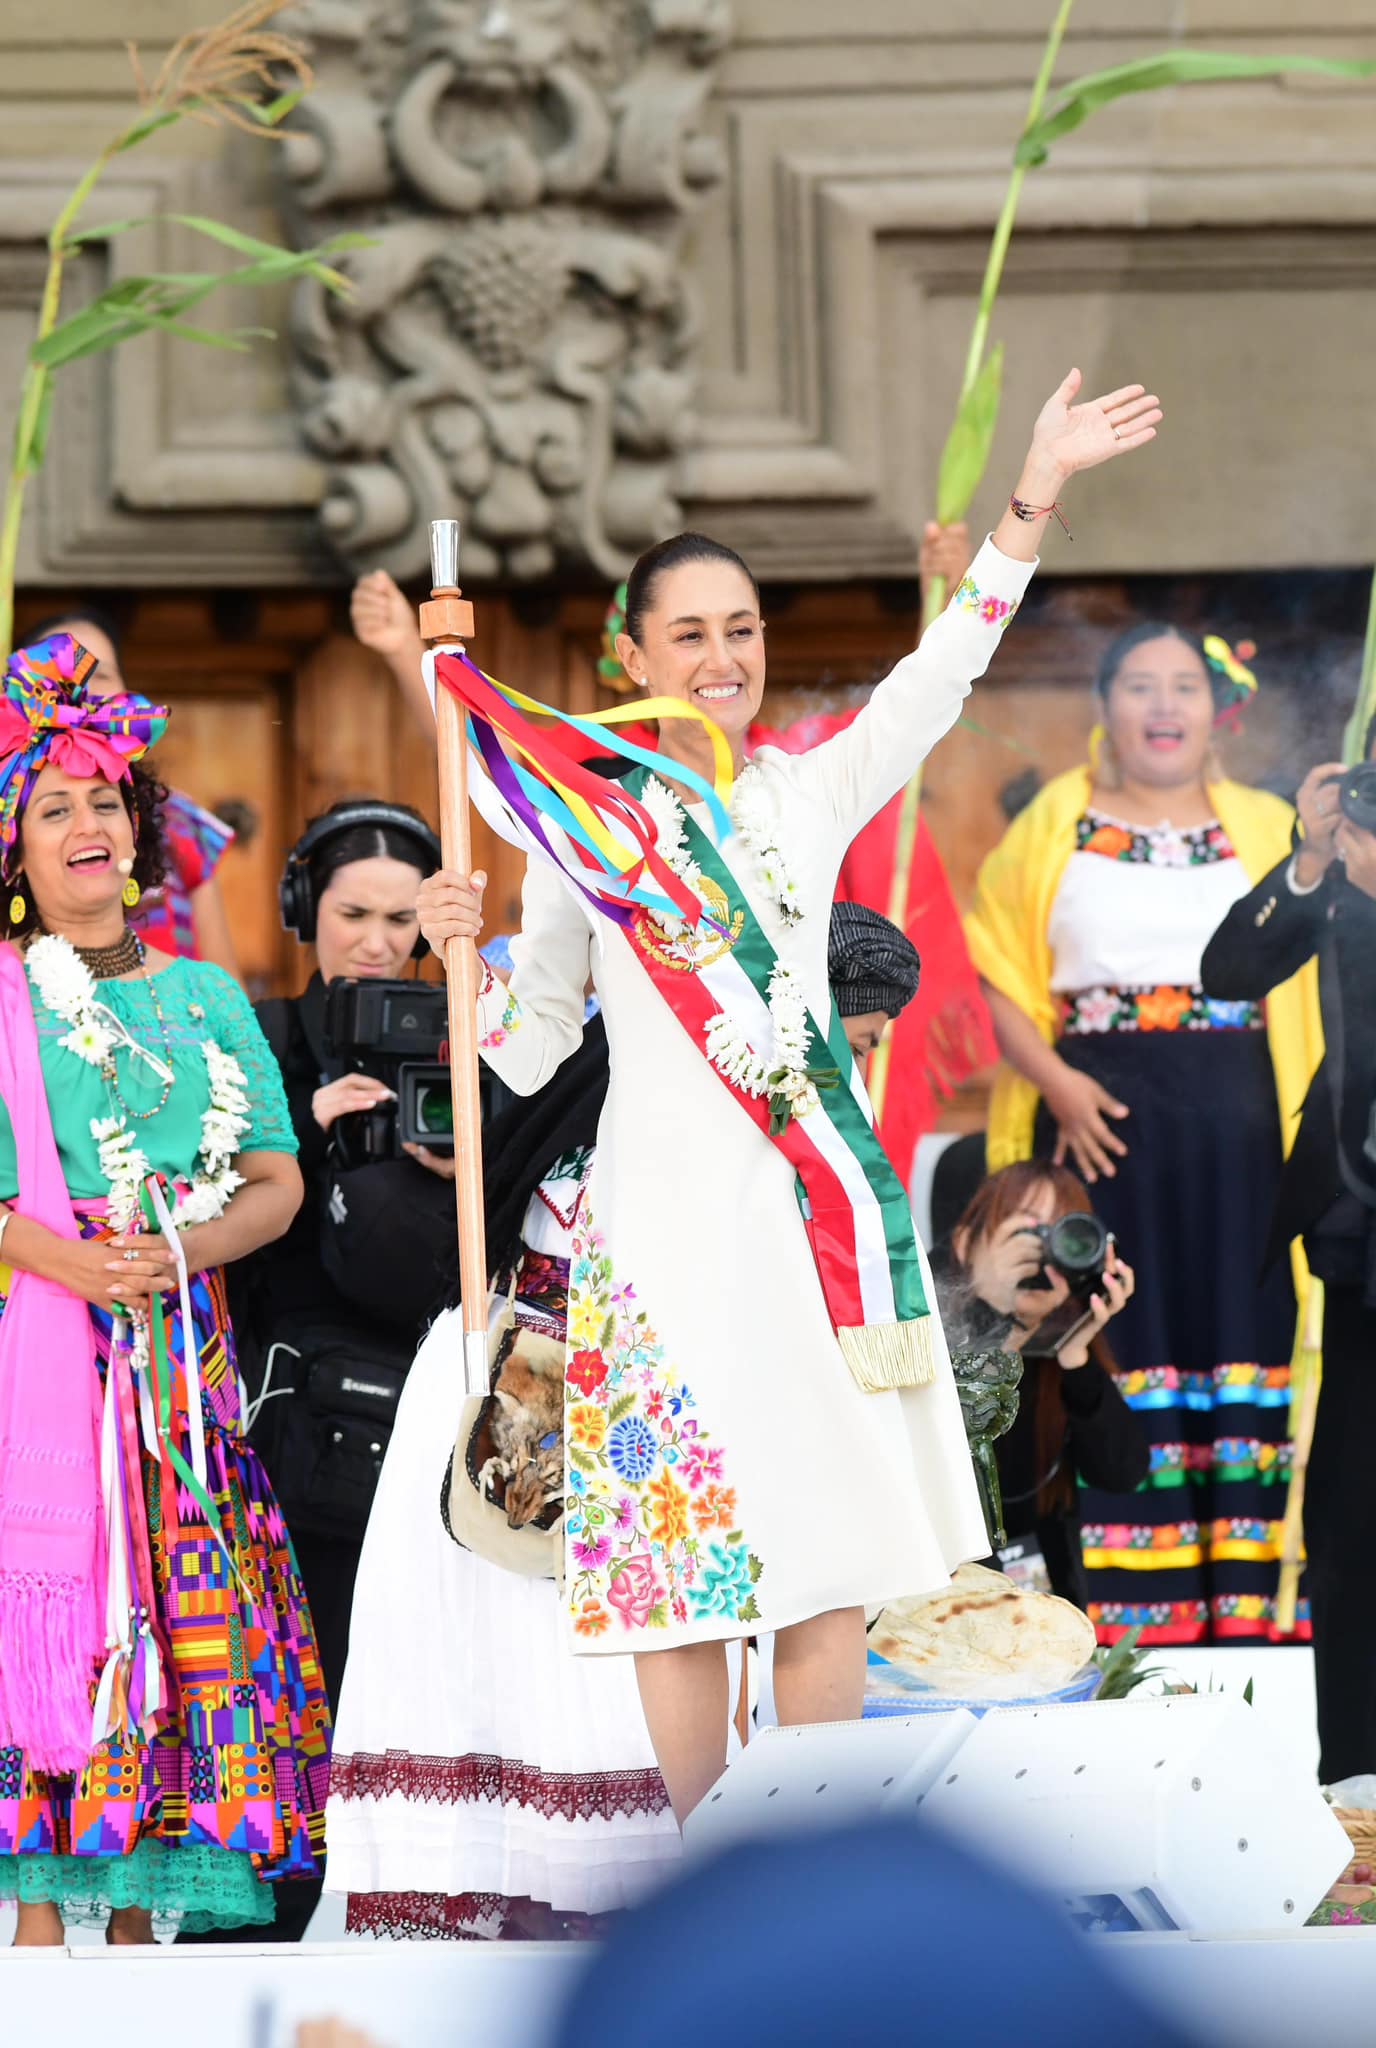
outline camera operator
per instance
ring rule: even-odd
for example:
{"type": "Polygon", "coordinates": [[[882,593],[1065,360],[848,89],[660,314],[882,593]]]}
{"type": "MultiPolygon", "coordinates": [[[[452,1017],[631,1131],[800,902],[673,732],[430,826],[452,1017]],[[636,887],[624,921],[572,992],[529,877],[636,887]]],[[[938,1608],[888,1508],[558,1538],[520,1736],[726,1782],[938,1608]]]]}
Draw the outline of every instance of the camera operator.
{"type": "Polygon", "coordinates": [[[1007,1541],[999,1559],[1020,1583],[1051,1591],[1086,1609],[1089,1586],[1081,1554],[1077,1474],[1091,1487],[1129,1493],[1148,1475],[1150,1441],[1118,1389],[1103,1331],[1134,1292],[1134,1277],[1093,1215],[1084,1185],[1070,1169],[1036,1159],[1008,1167],[984,1180],[946,1244],[937,1246],[930,1261],[953,1360],[962,1352],[1000,1349],[1021,1353],[1025,1364],[1016,1421],[995,1446],[1007,1541]]]}
{"type": "Polygon", "coordinates": [[[1370,1601],[1371,1550],[1376,1538],[1376,1491],[1370,1476],[1376,1445],[1376,1171],[1370,1142],[1376,1085],[1376,764],[1370,762],[1376,724],[1367,733],[1366,762],[1352,769],[1325,763],[1309,773],[1298,795],[1302,834],[1293,853],[1233,908],[1203,953],[1202,980],[1210,996],[1259,1000],[1317,958],[1326,1053],[1312,1081],[1279,1189],[1267,1256],[1268,1266],[1284,1256],[1293,1238],[1302,1238],[1311,1270],[1325,1285],[1322,1386],[1306,1482],[1304,1525],[1316,1676],[1321,1778],[1326,1784],[1376,1769],[1376,1625],[1370,1601]]]}

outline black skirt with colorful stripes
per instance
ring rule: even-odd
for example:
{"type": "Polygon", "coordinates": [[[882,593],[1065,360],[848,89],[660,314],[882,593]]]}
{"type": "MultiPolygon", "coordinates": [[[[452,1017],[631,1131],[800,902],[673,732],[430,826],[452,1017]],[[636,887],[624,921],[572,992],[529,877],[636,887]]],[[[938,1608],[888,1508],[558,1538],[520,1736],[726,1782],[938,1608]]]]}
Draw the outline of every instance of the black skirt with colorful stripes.
{"type": "MultiPolygon", "coordinates": [[[[1057,1048],[1068,1064],[1091,1075],[1129,1107],[1131,1117],[1119,1128],[1130,1150],[1114,1180],[1101,1179],[1092,1191],[1095,1207],[1137,1274],[1137,1293],[1109,1330],[1122,1392],[1150,1434],[1150,1476],[1134,1494],[1115,1495],[1084,1486],[1079,1497],[1090,1612],[1103,1642],[1139,1625],[1144,1643],[1189,1644],[1273,1639],[1280,1535],[1290,1468],[1289,1395],[1296,1308],[1288,1269],[1261,1270],[1282,1155],[1276,1096],[1266,1036],[1255,1013],[1221,1028],[1075,1030],[1072,1024],[1057,1048]]],[[[1036,1130],[1039,1155],[1054,1148],[1055,1128],[1043,1107],[1036,1130]]],[[[1298,1639],[1309,1637],[1307,1605],[1301,1601],[1298,1639]]]]}

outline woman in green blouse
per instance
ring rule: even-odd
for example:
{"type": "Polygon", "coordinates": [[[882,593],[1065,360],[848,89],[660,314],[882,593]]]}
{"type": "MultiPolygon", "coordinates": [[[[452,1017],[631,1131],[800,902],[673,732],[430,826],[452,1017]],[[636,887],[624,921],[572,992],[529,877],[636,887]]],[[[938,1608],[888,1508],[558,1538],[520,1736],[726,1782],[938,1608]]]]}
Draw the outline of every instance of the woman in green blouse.
{"type": "Polygon", "coordinates": [[[241,989],[221,968],[144,948],[125,915],[158,876],[157,785],[137,762],[162,731],[166,713],[138,698],[86,699],[90,656],[61,634],[12,658],[0,696],[0,873],[10,944],[0,945],[0,1897],[19,1900],[19,1944],[59,1944],[70,1920],[107,1920],[110,1941],[149,1941],[155,1918],[196,1929],[272,1920],[272,1879],[313,1874],[322,1845],[330,1721],[311,1622],[287,1532],[260,1465],[248,1445],[221,1268],[283,1233],[302,1199],[295,1144],[277,1069],[241,989]]]}

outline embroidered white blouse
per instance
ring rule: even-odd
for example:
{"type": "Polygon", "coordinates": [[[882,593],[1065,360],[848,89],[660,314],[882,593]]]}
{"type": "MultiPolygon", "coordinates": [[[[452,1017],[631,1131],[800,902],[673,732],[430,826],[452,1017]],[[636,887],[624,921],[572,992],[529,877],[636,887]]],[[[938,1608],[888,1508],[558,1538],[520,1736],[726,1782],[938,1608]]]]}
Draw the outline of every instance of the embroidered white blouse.
{"type": "MultiPolygon", "coordinates": [[[[784,1627],[837,1607],[870,1606],[945,1583],[954,1565],[989,1548],[944,1342],[936,1383],[901,1393],[862,1393],[840,1357],[795,1193],[793,1169],[736,1102],[653,986],[630,939],[584,904],[546,863],[530,862],[509,987],[490,982],[479,999],[483,1055],[516,1092],[534,1092],[579,1043],[589,974],[603,1003],[612,1071],[590,1182],[574,1229],[565,1414],[569,1480],[564,1601],[573,1648],[593,1652],[643,1650],[784,1627]]],[[[786,926],[738,836],[723,851],[773,946],[796,973],[814,1015],[830,1010],[826,965],[829,913],[841,860],[856,832],[898,791],[957,717],[972,681],[983,673],[1033,571],[988,544],[919,649],[902,659],[847,730],[806,755],[758,754],[754,785],[775,812],[775,837],[806,914],[786,926]]]]}

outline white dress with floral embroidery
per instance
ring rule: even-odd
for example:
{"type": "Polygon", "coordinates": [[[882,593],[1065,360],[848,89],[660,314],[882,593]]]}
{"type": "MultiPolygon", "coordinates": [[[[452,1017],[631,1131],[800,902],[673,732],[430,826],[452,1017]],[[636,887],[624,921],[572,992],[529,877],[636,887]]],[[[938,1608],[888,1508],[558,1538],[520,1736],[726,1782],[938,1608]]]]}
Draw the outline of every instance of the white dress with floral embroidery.
{"type": "MultiPolygon", "coordinates": [[[[612,1071],[593,1172],[573,1240],[566,1395],[568,1478],[565,1604],[574,1649],[591,1652],[641,1651],[786,1627],[834,1608],[875,1605],[946,1583],[955,1565],[988,1549],[953,1379],[942,1342],[935,1383],[899,1393],[862,1393],[841,1357],[794,1192],[794,1170],[743,1111],[653,987],[629,939],[587,906],[545,862],[530,861],[509,987],[487,976],[478,1003],[483,1056],[516,1092],[533,1093],[579,1043],[589,976],[603,1004],[612,1071]]],[[[723,852],[777,953],[795,970],[814,1016],[830,1010],[826,966],[830,906],[845,849],[954,722],[973,679],[982,675],[1032,573],[987,542],[944,615],[876,689],[861,716],[833,740],[799,757],[762,749],[749,772],[805,914],[786,926],[738,836],[723,852]]]]}

